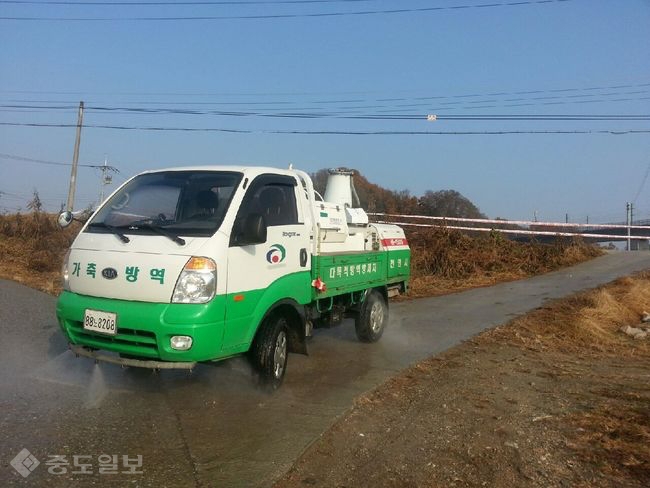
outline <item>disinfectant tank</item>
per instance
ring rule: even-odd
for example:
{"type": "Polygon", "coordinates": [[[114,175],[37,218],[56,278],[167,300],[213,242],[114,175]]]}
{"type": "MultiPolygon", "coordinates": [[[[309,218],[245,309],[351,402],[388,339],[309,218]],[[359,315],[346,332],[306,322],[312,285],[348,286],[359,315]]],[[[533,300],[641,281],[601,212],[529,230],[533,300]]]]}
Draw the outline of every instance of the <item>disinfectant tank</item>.
{"type": "Polygon", "coordinates": [[[332,203],[340,206],[345,210],[346,220],[348,224],[357,225],[368,225],[368,218],[364,210],[360,208],[360,202],[354,186],[353,179],[354,171],[346,168],[336,168],[328,170],[329,174],[324,198],[325,202],[332,203]]]}
{"type": "MultiPolygon", "coordinates": [[[[356,197],[356,192],[354,189],[352,179],[354,172],[346,168],[337,168],[328,170],[329,174],[325,193],[324,200],[328,202],[336,203],[345,207],[353,207],[353,192],[356,197]]],[[[359,207],[358,198],[357,197],[356,206],[359,207]]]]}

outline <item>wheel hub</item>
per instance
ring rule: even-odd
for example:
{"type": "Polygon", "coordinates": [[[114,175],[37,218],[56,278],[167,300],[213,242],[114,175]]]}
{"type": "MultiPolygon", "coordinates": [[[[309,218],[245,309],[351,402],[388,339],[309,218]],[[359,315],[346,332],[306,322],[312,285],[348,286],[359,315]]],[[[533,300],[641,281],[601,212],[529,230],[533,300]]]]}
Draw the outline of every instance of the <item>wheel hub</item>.
{"type": "Polygon", "coordinates": [[[274,352],[274,376],[278,378],[282,377],[283,370],[284,370],[287,352],[287,339],[285,331],[281,331],[278,335],[275,345],[274,352]]]}
{"type": "Polygon", "coordinates": [[[382,327],[384,319],[384,312],[383,308],[381,304],[375,301],[372,306],[370,312],[370,325],[373,332],[376,333],[380,331],[382,327]]]}

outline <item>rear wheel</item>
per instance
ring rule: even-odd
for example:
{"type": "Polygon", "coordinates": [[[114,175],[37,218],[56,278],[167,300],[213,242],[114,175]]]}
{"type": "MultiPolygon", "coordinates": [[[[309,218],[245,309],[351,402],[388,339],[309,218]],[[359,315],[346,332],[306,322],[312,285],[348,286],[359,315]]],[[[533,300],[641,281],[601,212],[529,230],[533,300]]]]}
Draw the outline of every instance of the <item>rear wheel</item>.
{"type": "Polygon", "coordinates": [[[358,315],[355,319],[355,328],[357,337],[360,341],[369,343],[378,341],[381,337],[388,321],[388,308],[385,300],[382,294],[376,290],[371,290],[367,295],[363,303],[360,311],[358,315]]]}
{"type": "Polygon", "coordinates": [[[265,320],[259,330],[253,345],[252,351],[254,364],[260,375],[260,379],[263,385],[273,390],[279,388],[283,381],[286,369],[288,357],[288,324],[285,318],[281,316],[271,316],[265,320]]]}

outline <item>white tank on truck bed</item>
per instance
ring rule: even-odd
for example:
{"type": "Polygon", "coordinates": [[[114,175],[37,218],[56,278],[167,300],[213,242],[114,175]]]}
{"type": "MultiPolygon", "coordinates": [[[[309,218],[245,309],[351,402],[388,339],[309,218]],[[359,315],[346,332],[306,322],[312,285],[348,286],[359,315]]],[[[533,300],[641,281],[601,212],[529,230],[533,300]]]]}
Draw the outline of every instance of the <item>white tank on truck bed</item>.
{"type": "Polygon", "coordinates": [[[404,233],[403,229],[396,225],[388,224],[371,224],[370,227],[376,230],[378,235],[379,240],[380,250],[387,250],[408,249],[408,243],[404,233]]]}
{"type": "Polygon", "coordinates": [[[361,206],[353,181],[354,171],[346,168],[329,169],[327,185],[324,200],[315,202],[315,214],[319,230],[318,237],[319,248],[322,253],[352,252],[409,249],[403,230],[396,225],[384,224],[369,224],[368,216],[361,206]]]}

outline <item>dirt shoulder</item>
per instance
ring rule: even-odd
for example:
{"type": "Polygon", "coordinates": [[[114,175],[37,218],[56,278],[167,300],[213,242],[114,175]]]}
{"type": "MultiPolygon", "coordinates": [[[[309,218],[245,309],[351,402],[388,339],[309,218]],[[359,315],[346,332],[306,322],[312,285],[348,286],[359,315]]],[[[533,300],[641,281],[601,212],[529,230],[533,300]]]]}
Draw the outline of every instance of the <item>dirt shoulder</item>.
{"type": "Polygon", "coordinates": [[[279,487],[318,486],[336,487],[559,486],[644,487],[650,485],[650,339],[635,339],[619,331],[622,326],[639,324],[642,313],[650,308],[650,273],[614,281],[609,285],[554,302],[413,367],[357,400],[353,408],[305,452],[288,474],[275,485],[279,487]]]}

